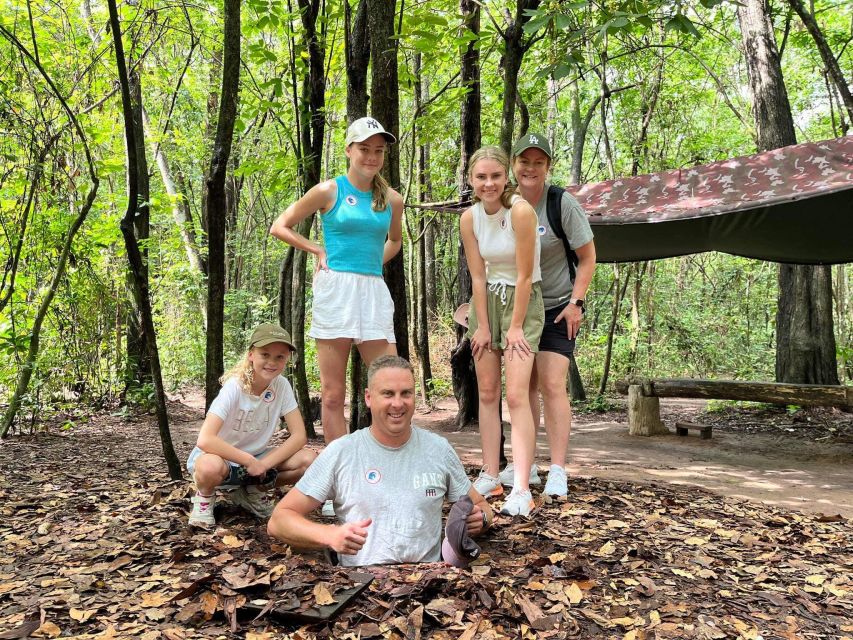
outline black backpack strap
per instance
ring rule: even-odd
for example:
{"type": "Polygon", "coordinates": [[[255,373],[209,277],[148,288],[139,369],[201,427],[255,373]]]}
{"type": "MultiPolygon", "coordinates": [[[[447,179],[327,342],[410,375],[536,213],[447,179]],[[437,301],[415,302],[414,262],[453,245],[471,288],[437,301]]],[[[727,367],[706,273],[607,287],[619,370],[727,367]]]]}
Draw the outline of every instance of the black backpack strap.
{"type": "Polygon", "coordinates": [[[571,282],[574,283],[576,275],[576,267],[579,261],[576,253],[570,246],[568,239],[562,224],[561,202],[564,192],[564,188],[551,184],[549,188],[547,196],[546,211],[549,224],[556,235],[562,241],[566,255],[571,282]]]}

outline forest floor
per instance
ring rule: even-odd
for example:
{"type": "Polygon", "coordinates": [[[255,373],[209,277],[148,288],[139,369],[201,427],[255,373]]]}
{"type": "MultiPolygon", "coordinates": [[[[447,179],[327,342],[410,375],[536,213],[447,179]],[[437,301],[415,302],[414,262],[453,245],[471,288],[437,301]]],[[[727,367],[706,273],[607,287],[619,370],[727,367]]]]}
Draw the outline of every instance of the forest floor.
{"type": "MultiPolygon", "coordinates": [[[[680,419],[715,424],[712,440],[673,436],[634,438],[627,436],[624,409],[576,416],[570,459],[571,491],[567,501],[552,501],[536,495],[538,506],[531,520],[501,518],[481,542],[483,553],[470,570],[453,569],[439,563],[370,569],[372,583],[328,622],[310,622],[322,606],[346,601],[347,590],[365,581],[364,573],[329,567],[319,555],[301,555],[267,537],[264,524],[223,502],[217,510],[218,526],[212,531],[191,530],[186,524],[189,483],[168,481],[153,417],[103,413],[74,417],[75,426],[63,431],[64,418],[36,435],[12,436],[0,448],[4,480],[0,498],[0,638],[48,637],[178,639],[191,638],[484,638],[702,638],[853,638],[853,484],[848,473],[853,456],[853,417],[832,411],[787,412],[778,410],[732,408],[705,414],[703,404],[674,402],[663,405],[664,422],[680,419]]],[[[442,401],[430,413],[418,412],[415,422],[445,434],[454,444],[473,475],[480,456],[477,429],[453,430],[453,405],[442,401]]],[[[170,404],[172,431],[179,458],[186,459],[203,416],[196,394],[170,404]]],[[[540,449],[540,468],[546,467],[545,449],[540,449]]]]}

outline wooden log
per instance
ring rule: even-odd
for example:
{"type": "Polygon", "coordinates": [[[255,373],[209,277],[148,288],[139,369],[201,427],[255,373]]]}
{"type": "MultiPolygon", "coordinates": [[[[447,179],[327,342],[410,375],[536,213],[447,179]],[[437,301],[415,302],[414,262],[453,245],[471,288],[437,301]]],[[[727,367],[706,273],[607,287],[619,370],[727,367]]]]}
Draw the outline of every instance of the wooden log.
{"type": "Polygon", "coordinates": [[[669,434],[669,430],[665,427],[660,418],[659,398],[649,397],[643,395],[641,385],[630,385],[628,392],[629,435],[648,436],[669,434]]]}
{"type": "Polygon", "coordinates": [[[718,399],[761,402],[788,405],[811,406],[828,406],[853,408],[853,387],[840,386],[721,380],[683,379],[657,379],[651,381],[652,394],[657,397],[676,397],[718,399]]]}

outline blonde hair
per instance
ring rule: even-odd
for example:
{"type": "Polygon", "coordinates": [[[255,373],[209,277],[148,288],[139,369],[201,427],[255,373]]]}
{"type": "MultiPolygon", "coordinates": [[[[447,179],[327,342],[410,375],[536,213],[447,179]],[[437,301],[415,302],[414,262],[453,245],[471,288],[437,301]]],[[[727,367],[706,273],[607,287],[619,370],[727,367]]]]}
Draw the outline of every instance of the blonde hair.
{"type": "Polygon", "coordinates": [[[372,201],[372,209],[377,212],[384,211],[388,204],[388,197],[390,186],[386,179],[378,172],[374,177],[372,183],[373,200],[372,201]]]}
{"type": "Polygon", "coordinates": [[[220,377],[220,383],[223,384],[228,380],[235,377],[239,386],[245,392],[251,394],[253,381],[253,366],[249,359],[249,355],[255,347],[250,347],[241,359],[220,377]]]}
{"type": "MultiPolygon", "coordinates": [[[[512,203],[512,197],[516,192],[516,188],[510,179],[510,163],[508,155],[502,148],[495,146],[485,146],[476,150],[470,157],[468,167],[468,180],[470,184],[474,167],[479,160],[489,159],[494,160],[502,166],[505,172],[506,180],[506,184],[503,192],[501,195],[501,203],[503,207],[510,208],[512,203]]],[[[481,201],[475,194],[472,197],[475,203],[481,201]]]]}

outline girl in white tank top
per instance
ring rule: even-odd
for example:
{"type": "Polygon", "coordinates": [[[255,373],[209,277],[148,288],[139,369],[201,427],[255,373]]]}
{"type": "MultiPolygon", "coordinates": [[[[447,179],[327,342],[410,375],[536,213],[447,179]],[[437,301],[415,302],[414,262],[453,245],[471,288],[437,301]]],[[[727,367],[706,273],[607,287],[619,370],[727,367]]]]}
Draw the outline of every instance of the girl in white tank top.
{"type": "Polygon", "coordinates": [[[471,277],[473,292],[469,317],[469,333],[479,389],[479,417],[483,454],[483,469],[474,486],[483,495],[499,495],[504,491],[497,477],[500,441],[499,409],[501,398],[502,360],[512,427],[512,445],[514,468],[525,473],[517,473],[512,494],[505,501],[502,512],[512,515],[528,515],[533,504],[528,484],[535,443],[534,428],[528,393],[533,364],[544,320],[544,312],[540,284],[538,222],[535,212],[528,203],[508,190],[509,159],[500,148],[484,147],[473,154],[469,166],[469,182],[473,188],[476,202],[460,219],[460,228],[471,277]]]}

